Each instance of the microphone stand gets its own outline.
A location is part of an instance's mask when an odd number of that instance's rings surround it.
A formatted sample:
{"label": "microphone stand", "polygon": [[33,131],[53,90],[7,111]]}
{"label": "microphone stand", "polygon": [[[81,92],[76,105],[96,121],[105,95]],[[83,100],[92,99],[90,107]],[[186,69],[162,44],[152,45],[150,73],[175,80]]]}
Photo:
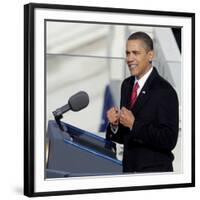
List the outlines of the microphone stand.
{"label": "microphone stand", "polygon": [[64,131],[64,129],[62,125],[61,126],[61,121],[60,120],[64,117],[62,115],[56,116],[54,114],[55,120],[58,126],[61,131]]}
{"label": "microphone stand", "polygon": [[68,128],[62,124],[60,120],[64,117],[63,116],[59,111],[58,113],[59,109],[58,109],[54,111],[53,110],[53,114],[56,122],[61,132],[60,133],[65,141],[65,139],[73,141],[73,137],[71,135],[68,131]]}
{"label": "microphone stand", "polygon": [[61,124],[60,118],[61,120],[63,117],[63,115],[62,114],[68,111],[69,109],[70,111],[70,105],[68,104],[65,105],[59,108],[54,111],[53,110],[53,114],[55,118],[56,123],[57,123],[61,131],[64,131],[64,129],[62,125]]}

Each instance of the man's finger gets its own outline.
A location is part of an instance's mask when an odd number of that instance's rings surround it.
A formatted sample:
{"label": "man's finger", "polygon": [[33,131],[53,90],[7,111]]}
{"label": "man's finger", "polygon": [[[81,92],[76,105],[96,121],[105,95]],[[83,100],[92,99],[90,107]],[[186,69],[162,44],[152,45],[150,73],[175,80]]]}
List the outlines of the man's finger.
{"label": "man's finger", "polygon": [[127,113],[128,109],[127,109],[124,107],[123,106],[121,110],[123,114],[124,113]]}

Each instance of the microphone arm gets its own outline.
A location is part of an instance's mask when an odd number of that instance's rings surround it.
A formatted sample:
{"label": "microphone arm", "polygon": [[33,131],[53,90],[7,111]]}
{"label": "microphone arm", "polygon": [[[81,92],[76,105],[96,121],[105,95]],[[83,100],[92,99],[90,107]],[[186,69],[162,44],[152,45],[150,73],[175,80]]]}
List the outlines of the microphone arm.
{"label": "microphone arm", "polygon": [[70,104],[67,104],[59,108],[54,111],[53,110],[53,114],[55,118],[56,119],[60,119],[64,116],[61,115],[66,112],[72,108],[68,105]]}
{"label": "microphone arm", "polygon": [[59,127],[61,131],[64,131],[64,129],[62,125],[61,126],[61,121],[60,121],[63,117],[63,115],[61,115],[71,109],[69,105],[70,104],[67,104],[59,108],[54,111],[53,110],[53,114],[55,118],[55,120]]}

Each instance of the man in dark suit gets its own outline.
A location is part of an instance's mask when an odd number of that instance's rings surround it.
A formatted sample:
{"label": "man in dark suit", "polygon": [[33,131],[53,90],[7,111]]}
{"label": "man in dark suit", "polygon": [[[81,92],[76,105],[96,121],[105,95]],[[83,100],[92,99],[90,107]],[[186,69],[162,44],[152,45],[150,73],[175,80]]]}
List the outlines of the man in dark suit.
{"label": "man in dark suit", "polygon": [[154,56],[153,45],[152,39],[145,32],[137,32],[128,37],[126,51],[126,57],[131,76],[124,80],[121,87],[121,92],[120,111],[118,108],[114,107],[108,110],[107,115],[109,122],[106,135],[107,140],[111,140],[124,145],[123,158],[123,172],[162,172],[173,171],[172,163],[174,158],[172,151],[176,144],[178,135],[179,124],[178,109],[178,100],[176,92],[170,84],[163,78],[159,75],[155,67],[152,66],[152,60]]}

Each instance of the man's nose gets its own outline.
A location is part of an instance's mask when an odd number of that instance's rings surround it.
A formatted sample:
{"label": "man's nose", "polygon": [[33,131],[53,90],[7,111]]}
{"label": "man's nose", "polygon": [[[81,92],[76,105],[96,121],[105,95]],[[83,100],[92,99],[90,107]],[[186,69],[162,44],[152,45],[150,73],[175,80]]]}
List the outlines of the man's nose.
{"label": "man's nose", "polygon": [[135,59],[135,57],[133,53],[130,53],[127,57],[127,61],[134,61]]}

